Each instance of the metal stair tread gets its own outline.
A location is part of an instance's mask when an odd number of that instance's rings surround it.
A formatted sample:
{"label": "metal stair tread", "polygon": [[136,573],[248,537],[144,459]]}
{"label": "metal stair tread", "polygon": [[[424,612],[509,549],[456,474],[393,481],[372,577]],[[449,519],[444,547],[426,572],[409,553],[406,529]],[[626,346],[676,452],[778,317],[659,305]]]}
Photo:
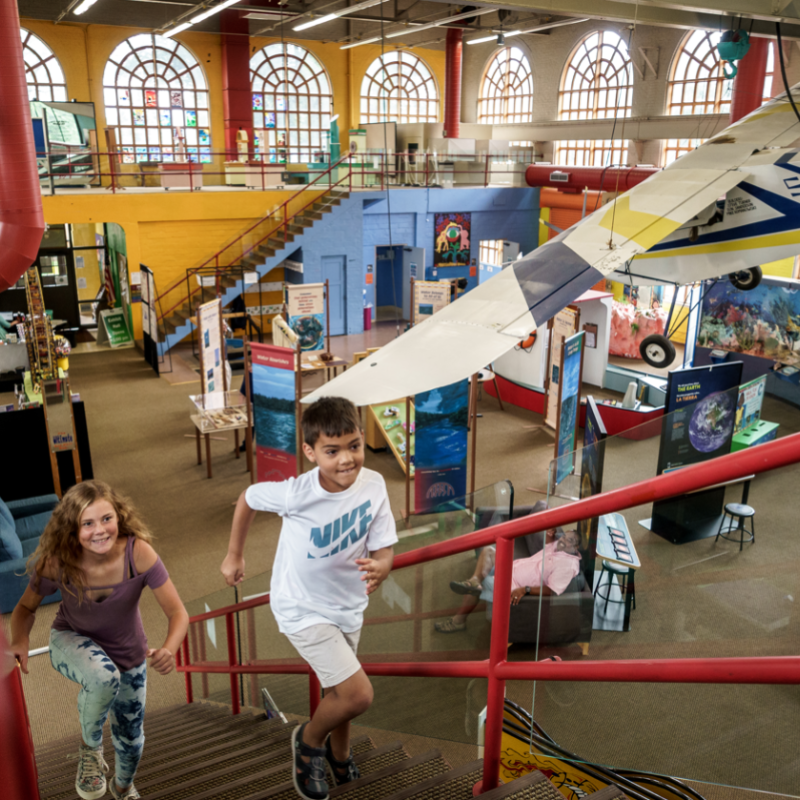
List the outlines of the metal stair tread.
{"label": "metal stair tread", "polygon": [[470,800],[472,796],[472,787],[481,778],[483,767],[483,760],[477,760],[450,770],[442,774],[405,788],[381,800],[413,800],[428,792],[428,797],[442,797],[442,800],[456,800],[452,791],[442,794],[436,790],[448,784],[462,783],[465,791],[458,794],[458,800]]}
{"label": "metal stair tread", "polygon": [[479,800],[563,800],[563,796],[554,786],[543,773],[535,770],[509,783],[483,793],[477,796]]}

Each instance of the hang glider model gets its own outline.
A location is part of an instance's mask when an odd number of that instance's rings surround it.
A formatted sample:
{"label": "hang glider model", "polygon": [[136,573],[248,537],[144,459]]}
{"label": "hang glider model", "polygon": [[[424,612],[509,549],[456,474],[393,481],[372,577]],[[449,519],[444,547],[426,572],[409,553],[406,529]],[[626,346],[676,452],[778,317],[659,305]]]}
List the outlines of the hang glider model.
{"label": "hang glider model", "polygon": [[343,396],[359,406],[383,402],[448,385],[479,371],[525,338],[588,289],[606,277],[636,285],[683,284],[726,276],[740,288],[753,288],[760,280],[760,264],[800,254],[800,150],[790,147],[800,136],[800,123],[785,92],[541,246],[303,399],[309,403],[323,396]]}

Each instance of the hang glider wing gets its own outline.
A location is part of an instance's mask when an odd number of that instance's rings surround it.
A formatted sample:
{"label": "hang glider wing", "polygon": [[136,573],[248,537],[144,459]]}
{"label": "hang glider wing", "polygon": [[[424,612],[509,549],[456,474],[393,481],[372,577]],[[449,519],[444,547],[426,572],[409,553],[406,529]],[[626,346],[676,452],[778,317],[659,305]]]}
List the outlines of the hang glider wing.
{"label": "hang glider wing", "polygon": [[303,399],[308,403],[325,396],[344,396],[357,405],[366,405],[412,395],[459,381],[485,367],[592,286],[667,236],[749,176],[741,168],[754,151],[770,146],[785,146],[800,136],[800,126],[783,94],[709,140],[702,146],[603,207],[411,330]]}

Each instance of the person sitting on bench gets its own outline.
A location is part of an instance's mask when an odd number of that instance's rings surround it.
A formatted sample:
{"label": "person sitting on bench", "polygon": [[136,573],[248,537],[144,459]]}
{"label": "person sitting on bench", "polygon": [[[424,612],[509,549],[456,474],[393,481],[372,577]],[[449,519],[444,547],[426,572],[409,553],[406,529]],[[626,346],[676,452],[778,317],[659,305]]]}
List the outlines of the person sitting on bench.
{"label": "person sitting on bench", "polygon": [[[515,560],[512,567],[512,581],[511,604],[518,604],[524,595],[561,595],[580,570],[579,535],[575,529],[559,535],[554,529],[546,531],[544,547],[528,558]],[[475,572],[467,581],[449,583],[451,590],[465,597],[456,615],[448,619],[435,623],[435,629],[442,633],[452,633],[465,630],[467,617],[474,609],[480,599],[491,601],[493,594],[495,547],[486,547],[480,554]]]}

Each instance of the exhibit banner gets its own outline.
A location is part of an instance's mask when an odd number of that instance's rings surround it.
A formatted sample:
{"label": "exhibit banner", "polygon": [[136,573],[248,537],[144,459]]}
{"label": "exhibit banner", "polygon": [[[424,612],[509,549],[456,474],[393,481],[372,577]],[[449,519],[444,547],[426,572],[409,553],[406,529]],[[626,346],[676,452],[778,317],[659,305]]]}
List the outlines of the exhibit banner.
{"label": "exhibit banner", "polygon": [[251,343],[252,384],[257,474],[257,481],[280,481],[297,476],[297,447],[296,378],[295,373],[296,351],[292,349]]}
{"label": "exhibit banner", "polygon": [[757,287],[746,291],[738,289],[727,280],[705,283],[704,287],[697,341],[698,346],[729,351],[763,358],[789,365],[800,366],[800,297],[796,281],[765,276]]}
{"label": "exhibit banner", "polygon": [[727,363],[669,371],[664,423],[662,430],[657,475],[666,472],[713,458],[730,452],[742,369],[742,362]]}
{"label": "exhibit banner", "polygon": [[549,346],[548,351],[550,360],[545,389],[547,393],[544,424],[554,429],[557,424],[559,390],[562,350],[563,341],[578,331],[580,314],[578,310],[568,307],[559,312],[551,321],[549,327]]}
{"label": "exhibit banner", "polygon": [[153,368],[155,372],[159,375],[158,336],[158,322],[155,310],[156,305],[155,284],[154,275],[148,267],[140,263],[142,326],[145,359]]}
{"label": "exhibit banner", "polygon": [[469,380],[465,379],[449,385],[416,395],[414,400],[415,410],[414,450],[415,514],[424,513],[450,499],[457,499],[466,497],[467,477],[467,456],[469,389]]}
{"label": "exhibit banner", "polygon": [[414,306],[413,315],[414,325],[422,322],[432,316],[450,303],[451,287],[450,282],[414,281]]}
{"label": "exhibit banner", "polygon": [[760,420],[767,379],[765,375],[740,386],[737,403],[733,435],[740,433]]}
{"label": "exhibit banner", "polygon": [[325,331],[326,327],[325,310],[325,283],[317,283],[316,284],[286,285],[286,302],[289,325],[299,337],[302,351],[320,351],[325,350]]}
{"label": "exhibit banner", "polygon": [[197,317],[200,345],[201,393],[206,394],[214,392],[227,390],[225,375],[225,368],[224,355],[222,351],[222,333],[221,300],[218,298],[198,307]]}
{"label": "exhibit banner", "polygon": [[555,481],[556,486],[575,471],[575,462],[576,436],[578,426],[585,332],[581,331],[564,341],[559,390],[558,421],[556,432],[555,454],[556,458]]}
{"label": "exhibit banner", "polygon": [[[607,432],[597,405],[591,394],[586,400],[586,409],[583,446],[581,454],[581,465],[580,500],[601,493],[604,463],[605,443]],[[581,539],[581,549],[588,554],[589,558],[594,559],[598,527],[598,517],[579,520],[578,529]]]}
{"label": "exhibit banner", "polygon": [[471,245],[470,241],[471,225],[471,213],[435,213],[434,218],[434,244],[433,267],[462,266],[468,266],[470,262]]}

